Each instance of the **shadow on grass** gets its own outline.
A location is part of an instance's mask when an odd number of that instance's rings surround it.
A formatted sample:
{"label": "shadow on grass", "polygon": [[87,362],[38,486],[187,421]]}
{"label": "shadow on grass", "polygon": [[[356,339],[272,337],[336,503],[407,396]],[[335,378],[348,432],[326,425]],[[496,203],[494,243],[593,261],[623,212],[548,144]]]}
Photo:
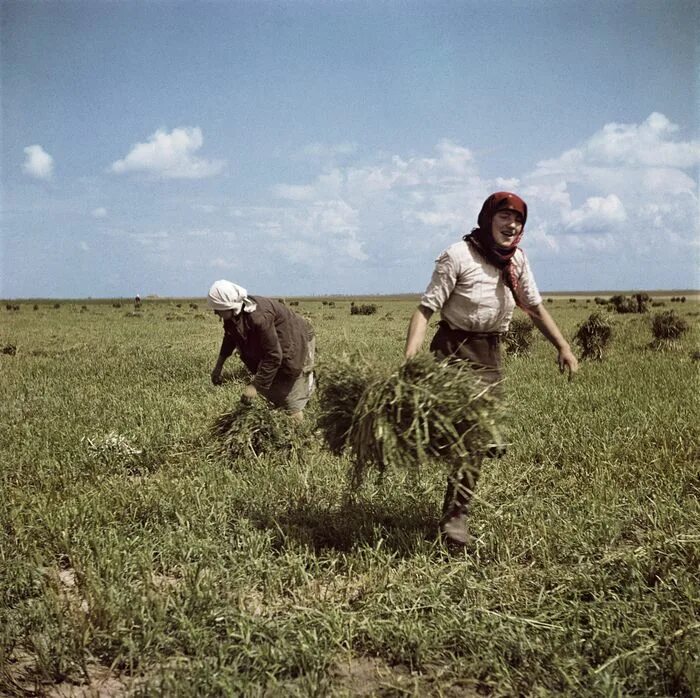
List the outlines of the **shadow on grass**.
{"label": "shadow on grass", "polygon": [[348,552],[357,548],[378,546],[401,557],[413,555],[426,541],[431,542],[436,539],[438,522],[436,503],[428,500],[398,502],[394,499],[371,503],[358,498],[344,502],[339,508],[308,502],[293,504],[283,511],[270,511],[252,510],[248,514],[256,527],[275,530],[277,534],[274,546],[281,550],[292,544],[307,546],[316,552],[331,551]]}

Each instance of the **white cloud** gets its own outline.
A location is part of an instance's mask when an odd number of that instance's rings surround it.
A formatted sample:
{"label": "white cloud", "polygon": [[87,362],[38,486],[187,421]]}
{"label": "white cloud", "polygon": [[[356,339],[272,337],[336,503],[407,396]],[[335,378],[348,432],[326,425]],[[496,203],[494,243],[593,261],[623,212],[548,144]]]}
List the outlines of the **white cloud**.
{"label": "white cloud", "polygon": [[50,179],[53,173],[54,159],[39,145],[36,144],[25,147],[24,151],[26,158],[22,166],[23,171],[30,176],[39,179]]}
{"label": "white cloud", "polygon": [[581,145],[565,152],[557,158],[544,160],[538,163],[534,173],[538,177],[556,177],[592,183],[607,173],[615,182],[619,173],[626,176],[631,169],[671,172],[687,169],[700,164],[700,141],[675,141],[670,138],[679,131],[677,124],[672,124],[664,115],[654,112],[641,124],[607,124]]}
{"label": "white cloud", "polygon": [[84,241],[80,241],[79,246],[79,247],[81,250],[82,251],[89,251],[90,249],[89,245]]}
{"label": "white cloud", "polygon": [[103,207],[99,207],[92,210],[91,215],[95,218],[99,219],[104,218],[107,216],[107,212],[106,208]]}
{"label": "white cloud", "polygon": [[[230,214],[236,218],[236,227],[252,244],[266,246],[273,263],[300,265],[314,277],[332,261],[334,277],[352,280],[374,274],[402,288],[416,288],[412,270],[473,227],[484,198],[492,191],[512,190],[521,194],[530,206],[523,246],[534,260],[541,256],[560,259],[564,270],[575,264],[589,272],[613,274],[608,287],[616,287],[618,265],[611,260],[654,254],[662,267],[700,237],[697,215],[698,185],[693,168],[700,163],[696,142],[680,139],[680,130],[663,115],[655,113],[640,124],[605,124],[580,144],[538,164],[529,172],[502,172],[498,178],[484,179],[471,149],[451,140],[440,140],[430,154],[384,154],[357,164],[326,166],[308,181],[279,183],[273,190],[278,204],[267,207],[231,207]],[[564,279],[566,286],[585,288],[591,277]],[[634,236],[633,250],[629,245],[631,231]]]}
{"label": "white cloud", "polygon": [[216,160],[209,161],[194,155],[203,146],[203,137],[200,127],[190,128],[174,128],[170,134],[163,130],[157,130],[146,143],[137,143],[124,158],[113,163],[110,169],[114,173],[141,172],[149,173],[157,177],[196,179],[214,176],[222,172],[226,161]]}
{"label": "white cloud", "polygon": [[[700,163],[700,142],[678,140],[680,129],[663,115],[655,112],[640,124],[607,124],[580,145],[564,152],[558,157],[540,161],[532,172],[523,176],[522,192],[533,213],[533,223],[528,222],[527,240],[548,249],[568,246],[612,250],[625,248],[619,233],[635,231],[635,251],[656,250],[661,239],[667,247],[681,248],[700,236],[700,221],[696,215],[698,203],[698,183],[692,172]],[[567,231],[566,239],[559,245],[558,234]],[[539,238],[533,235],[533,225],[540,225]]]}
{"label": "white cloud", "polygon": [[568,230],[576,231],[595,230],[605,229],[627,220],[627,214],[621,201],[616,195],[612,194],[606,197],[589,197],[580,208],[564,212],[563,216],[565,225]]}

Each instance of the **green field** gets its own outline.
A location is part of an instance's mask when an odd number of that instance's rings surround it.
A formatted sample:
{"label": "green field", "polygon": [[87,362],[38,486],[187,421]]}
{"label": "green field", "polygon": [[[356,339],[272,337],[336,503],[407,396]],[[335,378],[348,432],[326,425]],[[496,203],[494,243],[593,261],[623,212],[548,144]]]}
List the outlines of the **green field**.
{"label": "green field", "polygon": [[[510,449],[505,457],[485,464],[471,521],[477,543],[465,553],[450,557],[435,536],[445,479],[438,464],[427,464],[418,480],[400,472],[367,481],[356,497],[348,497],[348,460],[329,454],[313,426],[321,406],[313,399],[303,429],[287,450],[232,460],[220,452],[210,429],[217,416],[234,408],[246,379],[233,357],[227,365],[231,380],[217,388],[208,381],[221,340],[221,326],[201,300],[145,300],[140,310],[106,301],[18,301],[19,310],[1,309],[0,333],[0,695],[104,695],[229,696],[700,696],[700,360],[700,305],[695,298],[682,303],[666,300],[648,314],[610,315],[615,333],[605,361],[584,363],[572,384],[557,372],[554,349],[538,335],[529,355],[506,359]],[[416,300],[377,297],[377,315],[350,316],[350,299],[302,299],[296,307],[317,328],[319,373],[339,355],[359,349],[367,358],[390,367],[401,363],[406,326]],[[680,341],[663,351],[651,349],[650,315],[673,308],[692,326]],[[558,297],[546,305],[568,338],[596,307],[591,299]]]}

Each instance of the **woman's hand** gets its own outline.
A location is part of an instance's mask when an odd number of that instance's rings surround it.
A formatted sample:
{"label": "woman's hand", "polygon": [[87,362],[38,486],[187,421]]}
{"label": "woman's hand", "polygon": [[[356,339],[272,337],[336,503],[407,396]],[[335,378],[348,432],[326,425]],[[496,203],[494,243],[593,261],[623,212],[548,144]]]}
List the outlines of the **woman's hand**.
{"label": "woman's hand", "polygon": [[558,358],[558,362],[560,370],[563,374],[568,368],[569,374],[569,380],[572,380],[574,375],[578,369],[578,361],[568,345],[559,349]]}
{"label": "woman's hand", "polygon": [[256,387],[252,384],[250,384],[245,387],[241,396],[241,402],[248,404],[252,404],[258,393]]}
{"label": "woman's hand", "polygon": [[220,356],[217,360],[216,364],[211,374],[211,380],[214,385],[219,385],[223,384],[222,371],[226,359]]}

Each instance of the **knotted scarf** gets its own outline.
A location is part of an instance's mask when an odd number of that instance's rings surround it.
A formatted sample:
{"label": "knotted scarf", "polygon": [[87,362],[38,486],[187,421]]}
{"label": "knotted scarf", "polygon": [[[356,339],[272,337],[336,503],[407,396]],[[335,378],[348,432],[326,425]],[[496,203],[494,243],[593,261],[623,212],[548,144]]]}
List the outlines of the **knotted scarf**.
{"label": "knotted scarf", "polygon": [[[478,226],[462,238],[472,245],[492,264],[501,270],[501,274],[504,282],[511,291],[517,306],[529,313],[529,309],[519,296],[517,274],[512,260],[518,249],[518,243],[522,237],[527,216],[527,205],[521,198],[511,192],[497,192],[490,195],[484,203],[478,217]],[[495,214],[502,210],[513,210],[522,216],[523,227],[511,246],[507,248],[499,247],[493,239],[492,230],[492,221]]]}
{"label": "knotted scarf", "polygon": [[248,298],[246,289],[231,282],[226,280],[218,280],[211,287],[208,294],[208,305],[214,310],[224,311],[225,310],[233,310],[236,316],[242,311],[248,313],[253,312],[257,306],[255,302]]}

